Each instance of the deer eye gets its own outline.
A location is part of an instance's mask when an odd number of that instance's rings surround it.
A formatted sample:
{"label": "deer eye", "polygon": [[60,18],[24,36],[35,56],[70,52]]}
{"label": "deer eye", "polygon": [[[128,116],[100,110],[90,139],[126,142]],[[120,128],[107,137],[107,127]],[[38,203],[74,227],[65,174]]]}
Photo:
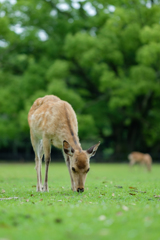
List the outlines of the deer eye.
{"label": "deer eye", "polygon": [[86,172],[87,174],[89,172],[90,168],[88,168]]}
{"label": "deer eye", "polygon": [[72,171],[75,172],[76,172],[75,168],[73,167],[72,166]]}

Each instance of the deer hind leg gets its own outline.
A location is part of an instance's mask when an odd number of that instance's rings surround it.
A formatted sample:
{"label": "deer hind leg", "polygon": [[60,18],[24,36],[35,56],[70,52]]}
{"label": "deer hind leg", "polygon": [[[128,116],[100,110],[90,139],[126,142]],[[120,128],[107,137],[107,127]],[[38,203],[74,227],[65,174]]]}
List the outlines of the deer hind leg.
{"label": "deer hind leg", "polygon": [[[31,141],[35,154],[35,162],[36,166],[35,166],[37,173],[37,189],[38,193],[40,191],[42,191],[42,183],[41,168],[41,159],[43,155],[42,152],[41,144],[42,145],[39,139],[36,138],[32,133],[31,131],[30,135],[31,137]],[[41,155],[40,153],[41,151]]]}
{"label": "deer hind leg", "polygon": [[38,146],[38,154],[39,158],[38,156],[39,160],[39,170],[40,180],[41,190],[43,190],[42,179],[42,175],[41,171],[42,167],[42,158],[44,153],[43,150],[43,143],[41,139]]}
{"label": "deer hind leg", "polygon": [[51,153],[51,145],[50,141],[46,138],[44,136],[43,141],[43,146],[45,161],[45,177],[44,182],[43,191],[49,191],[48,184],[48,174],[49,164],[51,160],[50,151]]}
{"label": "deer hind leg", "polygon": [[35,158],[36,164],[37,178],[37,190],[36,188],[37,192],[41,192],[42,190],[42,185],[41,180],[42,182],[41,171],[41,163],[39,158],[38,157],[37,155]]}
{"label": "deer hind leg", "polygon": [[151,161],[148,160],[146,163],[147,170],[150,172],[151,170]]}

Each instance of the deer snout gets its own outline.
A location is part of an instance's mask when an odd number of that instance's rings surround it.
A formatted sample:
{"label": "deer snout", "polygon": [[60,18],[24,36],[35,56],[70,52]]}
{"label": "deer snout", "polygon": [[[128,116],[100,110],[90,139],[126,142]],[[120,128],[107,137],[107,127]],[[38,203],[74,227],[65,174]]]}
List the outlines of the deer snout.
{"label": "deer snout", "polygon": [[84,188],[77,188],[77,192],[84,192]]}

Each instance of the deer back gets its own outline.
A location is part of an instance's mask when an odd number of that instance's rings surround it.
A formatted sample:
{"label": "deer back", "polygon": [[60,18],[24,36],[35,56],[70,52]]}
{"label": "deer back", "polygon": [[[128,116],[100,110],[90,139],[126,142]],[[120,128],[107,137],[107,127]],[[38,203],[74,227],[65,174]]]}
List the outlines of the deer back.
{"label": "deer back", "polygon": [[39,138],[43,138],[44,134],[48,139],[50,139],[52,144],[57,147],[60,148],[62,147],[62,143],[64,139],[74,146],[76,145],[80,145],[78,135],[78,125],[76,115],[73,109],[70,104],[66,102],[61,100],[57,97],[53,96],[45,96],[44,98],[40,98],[35,101],[29,112],[28,116],[28,120],[31,131],[33,131],[35,135],[39,137]]}

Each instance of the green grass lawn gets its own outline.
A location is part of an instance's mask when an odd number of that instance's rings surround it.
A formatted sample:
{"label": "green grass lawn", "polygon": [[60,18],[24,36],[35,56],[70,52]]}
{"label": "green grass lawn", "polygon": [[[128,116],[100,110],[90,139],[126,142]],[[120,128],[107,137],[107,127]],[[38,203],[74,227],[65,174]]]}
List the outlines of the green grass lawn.
{"label": "green grass lawn", "polygon": [[[154,165],[151,173],[146,172],[142,167],[135,166],[131,172],[128,165],[122,164],[91,164],[91,169],[87,177],[84,193],[71,192],[69,174],[65,163],[61,164],[57,164],[51,163],[49,171],[49,192],[39,193],[36,192],[36,172],[34,168],[34,164],[0,164],[0,198],[18,197],[18,199],[6,200],[0,201],[0,240],[62,240],[79,240],[83,239],[92,240],[106,239],[119,240],[133,239],[142,240],[160,240],[160,165]],[[44,166],[43,168],[43,176],[44,174]]]}

